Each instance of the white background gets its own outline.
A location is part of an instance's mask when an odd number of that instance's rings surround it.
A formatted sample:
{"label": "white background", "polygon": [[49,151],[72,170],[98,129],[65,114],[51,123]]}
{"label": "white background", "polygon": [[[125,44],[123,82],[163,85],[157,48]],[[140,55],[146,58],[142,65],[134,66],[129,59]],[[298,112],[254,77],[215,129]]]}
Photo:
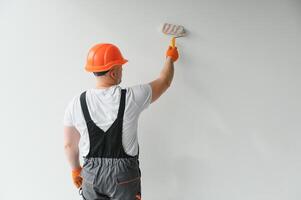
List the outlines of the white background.
{"label": "white background", "polygon": [[172,200],[194,199],[209,200],[299,200],[301,196],[300,120],[301,106],[300,78],[301,72],[301,1],[243,0],[231,1],[215,0],[126,1],[76,0],[30,0],[24,1],[0,0],[0,76],[1,98],[0,109],[1,131],[0,147],[1,157],[0,200],[28,199],[32,200],[79,199],[77,192],[71,181],[70,170],[64,154],[62,121],[65,107],[74,95],[94,86],[94,76],[83,70],[87,53],[90,47],[96,43],[109,42],[118,45],[129,62],[124,68],[123,87],[148,82],[157,77],[163,65],[165,52],[170,38],[160,33],[159,28],[163,22],[183,24],[189,32],[188,37],[179,39],[177,43],[181,56],[176,65],[174,81],[170,89],[160,100],[149,107],[140,118],[139,130],[143,191],[143,199],[148,200],[166,199]]}

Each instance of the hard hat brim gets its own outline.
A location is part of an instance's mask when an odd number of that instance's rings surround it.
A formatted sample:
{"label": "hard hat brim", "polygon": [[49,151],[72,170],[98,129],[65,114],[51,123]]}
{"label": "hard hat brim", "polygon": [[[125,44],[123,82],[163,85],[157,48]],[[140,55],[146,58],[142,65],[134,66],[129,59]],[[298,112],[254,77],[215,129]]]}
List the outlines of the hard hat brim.
{"label": "hard hat brim", "polygon": [[112,62],[105,64],[107,65],[101,66],[97,66],[87,65],[85,66],[85,70],[89,72],[101,72],[110,70],[113,66],[120,65],[122,65],[128,62],[128,60],[126,59],[122,59],[124,60],[119,60]]}

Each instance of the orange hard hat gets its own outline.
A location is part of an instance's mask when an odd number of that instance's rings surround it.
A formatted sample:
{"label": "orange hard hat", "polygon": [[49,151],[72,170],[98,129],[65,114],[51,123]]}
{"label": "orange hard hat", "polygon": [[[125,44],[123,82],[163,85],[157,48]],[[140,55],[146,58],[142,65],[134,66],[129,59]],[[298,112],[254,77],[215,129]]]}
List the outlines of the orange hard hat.
{"label": "orange hard hat", "polygon": [[129,61],[125,59],[124,59],[118,47],[112,44],[107,44],[109,43],[103,44],[105,43],[101,44],[98,44],[92,47],[89,52],[87,58],[87,63],[85,67],[86,71],[91,72],[100,72],[107,71],[116,65],[122,65]]}

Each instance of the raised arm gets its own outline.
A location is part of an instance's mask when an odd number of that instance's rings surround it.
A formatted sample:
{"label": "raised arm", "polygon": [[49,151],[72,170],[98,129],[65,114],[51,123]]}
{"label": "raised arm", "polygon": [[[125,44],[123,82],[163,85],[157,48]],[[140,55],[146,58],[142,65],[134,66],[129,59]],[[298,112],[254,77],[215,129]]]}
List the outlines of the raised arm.
{"label": "raised arm", "polygon": [[174,62],[178,59],[179,55],[178,54],[177,47],[172,47],[170,45],[166,53],[166,60],[163,68],[158,78],[151,82],[150,83],[152,90],[152,98],[151,103],[153,103],[155,101],[168,89],[172,82],[174,73]]}

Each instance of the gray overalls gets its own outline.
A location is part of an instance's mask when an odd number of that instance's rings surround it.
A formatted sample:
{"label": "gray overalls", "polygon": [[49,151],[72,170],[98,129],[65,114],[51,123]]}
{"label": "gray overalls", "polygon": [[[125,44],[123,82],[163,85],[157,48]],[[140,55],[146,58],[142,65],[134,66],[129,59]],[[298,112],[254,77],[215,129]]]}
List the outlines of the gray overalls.
{"label": "gray overalls", "polygon": [[90,149],[88,155],[84,159],[83,168],[81,174],[83,178],[82,193],[83,198],[87,200],[141,200],[141,189],[140,180],[141,174],[139,166],[138,156],[131,156],[125,153],[122,143],[122,131],[126,97],[126,90],[122,88],[121,92],[120,103],[117,118],[106,132],[99,128],[92,120],[86,102],[86,91],[81,94],[80,99],[81,106],[87,126],[88,130],[90,145]]}

